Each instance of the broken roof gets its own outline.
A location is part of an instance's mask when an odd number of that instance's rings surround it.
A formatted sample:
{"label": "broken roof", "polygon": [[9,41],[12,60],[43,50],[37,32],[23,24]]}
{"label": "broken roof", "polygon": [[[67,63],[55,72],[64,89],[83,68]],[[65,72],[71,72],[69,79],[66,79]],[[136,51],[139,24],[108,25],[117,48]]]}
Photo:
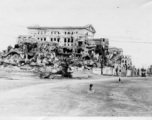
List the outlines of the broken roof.
{"label": "broken roof", "polygon": [[123,52],[124,51],[120,48],[113,47],[109,47],[108,50],[110,52],[115,51],[119,51]]}
{"label": "broken roof", "polygon": [[[99,39],[95,38],[97,39],[91,39],[87,41],[89,44],[93,45],[97,45],[104,44],[108,46],[109,46],[109,40],[105,38],[98,38]],[[104,39],[105,41],[102,40]]]}
{"label": "broken roof", "polygon": [[96,32],[94,28],[91,24],[88,25],[79,27],[77,26],[69,26],[57,27],[53,26],[51,27],[47,27],[43,26],[41,27],[37,25],[38,26],[29,26],[26,28],[31,29],[42,29],[40,30],[45,29],[87,29],[87,30],[92,32],[95,33]]}

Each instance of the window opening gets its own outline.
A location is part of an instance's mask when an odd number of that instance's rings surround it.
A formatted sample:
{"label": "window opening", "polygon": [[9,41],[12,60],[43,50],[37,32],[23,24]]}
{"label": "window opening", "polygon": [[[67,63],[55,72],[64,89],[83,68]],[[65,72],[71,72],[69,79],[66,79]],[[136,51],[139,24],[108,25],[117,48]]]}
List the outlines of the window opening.
{"label": "window opening", "polygon": [[58,38],[57,40],[59,43],[60,39],[60,38]]}
{"label": "window opening", "polygon": [[73,37],[71,37],[71,42],[73,42]]}

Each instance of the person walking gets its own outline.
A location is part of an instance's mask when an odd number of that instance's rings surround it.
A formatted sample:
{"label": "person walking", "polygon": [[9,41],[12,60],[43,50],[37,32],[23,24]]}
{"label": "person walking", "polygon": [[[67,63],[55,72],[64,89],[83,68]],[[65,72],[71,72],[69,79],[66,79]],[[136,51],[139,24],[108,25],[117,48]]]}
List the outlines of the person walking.
{"label": "person walking", "polygon": [[122,70],[120,66],[119,71],[119,82],[121,82],[121,76]]}
{"label": "person walking", "polygon": [[116,67],[115,72],[116,72],[116,76],[118,76],[118,67]]}

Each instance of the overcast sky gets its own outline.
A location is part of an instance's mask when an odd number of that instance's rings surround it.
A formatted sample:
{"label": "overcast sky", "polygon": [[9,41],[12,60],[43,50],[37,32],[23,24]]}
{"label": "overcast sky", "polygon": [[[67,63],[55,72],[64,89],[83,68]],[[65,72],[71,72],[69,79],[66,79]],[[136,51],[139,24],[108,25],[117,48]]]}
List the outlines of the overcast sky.
{"label": "overcast sky", "polygon": [[[27,30],[26,26],[34,25],[37,24],[41,26],[84,26],[88,24],[92,24],[96,31],[95,37],[98,38],[105,37],[109,38],[110,42],[110,46],[121,48],[123,49],[125,55],[130,55],[132,58],[133,64],[137,67],[147,66],[152,64],[152,52],[151,54],[152,48],[152,0],[0,0],[0,50],[6,49],[8,45],[14,45],[16,41],[16,37],[19,35],[27,35]],[[151,42],[151,44],[139,43],[131,43],[134,42]]]}

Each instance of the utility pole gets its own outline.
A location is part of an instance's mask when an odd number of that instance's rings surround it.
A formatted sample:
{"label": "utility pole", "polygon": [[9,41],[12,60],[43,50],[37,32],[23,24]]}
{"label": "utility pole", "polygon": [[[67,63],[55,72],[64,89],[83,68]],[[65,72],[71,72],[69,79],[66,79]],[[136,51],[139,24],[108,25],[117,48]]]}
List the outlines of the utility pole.
{"label": "utility pole", "polygon": [[[101,50],[101,55],[99,56],[101,56],[100,60],[101,58],[100,62],[101,60],[101,76],[103,73],[104,61],[105,55],[104,46],[103,46],[101,41],[100,40]],[[101,40],[102,40],[102,39],[101,38]]]}
{"label": "utility pole", "polygon": [[102,56],[100,62],[101,60],[101,76],[103,73],[103,59]]}
{"label": "utility pole", "polygon": [[100,53],[101,51],[100,55],[100,59],[101,69],[101,76],[103,73],[103,59],[101,58],[103,58],[101,54],[102,53],[102,43],[100,39],[100,48],[101,46],[100,51],[101,49]]}

